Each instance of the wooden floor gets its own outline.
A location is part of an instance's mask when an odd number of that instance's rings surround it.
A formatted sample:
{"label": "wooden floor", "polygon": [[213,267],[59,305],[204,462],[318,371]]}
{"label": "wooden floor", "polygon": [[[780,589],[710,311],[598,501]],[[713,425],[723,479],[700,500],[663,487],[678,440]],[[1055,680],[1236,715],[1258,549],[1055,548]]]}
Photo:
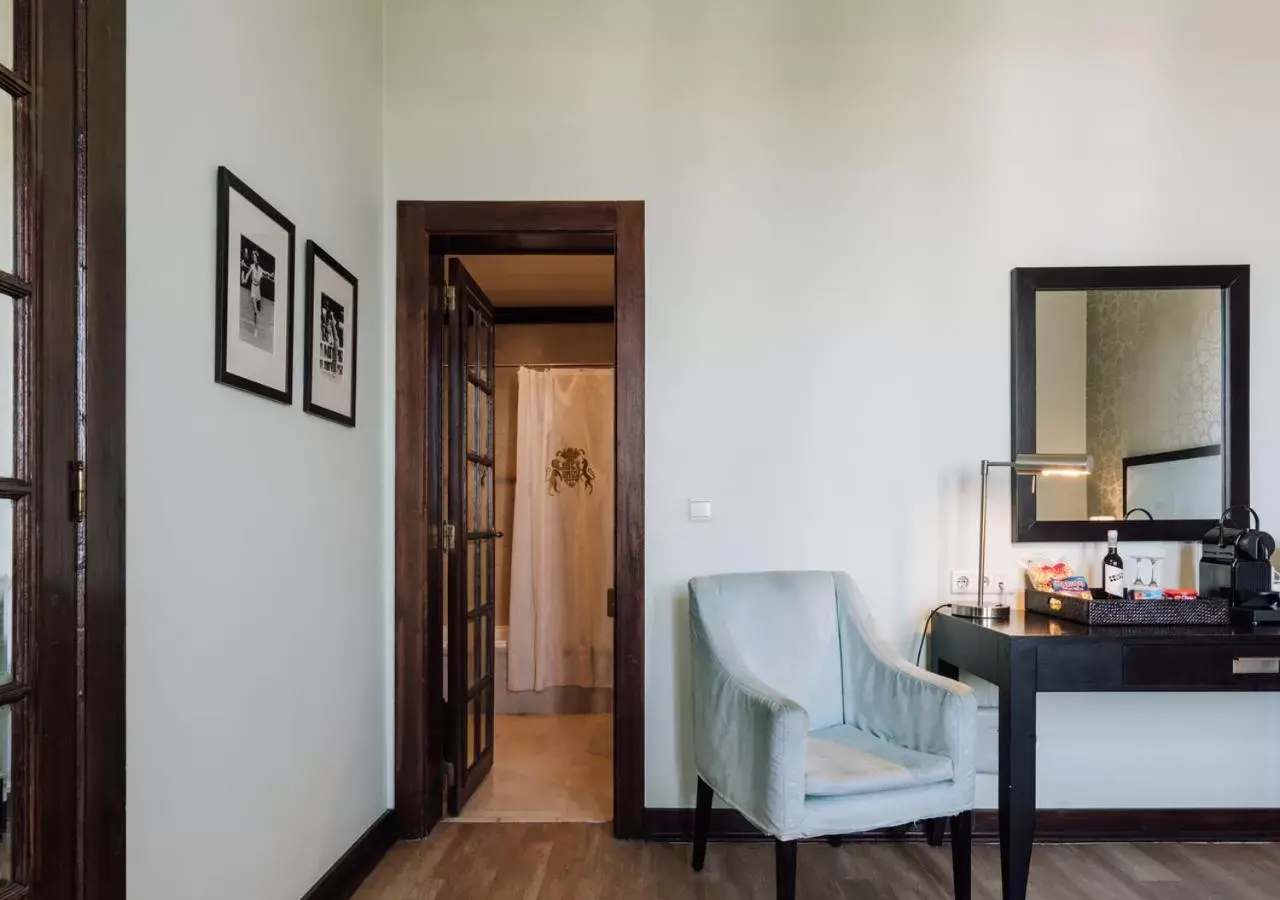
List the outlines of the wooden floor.
{"label": "wooden floor", "polygon": [[[774,900],[773,861],[771,844],[711,844],[705,871],[697,875],[689,869],[689,846],[614,841],[607,825],[551,824],[445,824],[424,841],[396,845],[355,896],[357,900],[618,900],[636,898],[678,900]],[[1030,896],[1034,900],[1273,900],[1280,897],[1280,845],[1105,844],[1040,846],[1035,849]],[[799,848],[799,900],[946,900],[951,897],[949,851],[916,844],[845,845],[841,850],[812,842]],[[1000,900],[998,847],[975,846],[974,900]]]}

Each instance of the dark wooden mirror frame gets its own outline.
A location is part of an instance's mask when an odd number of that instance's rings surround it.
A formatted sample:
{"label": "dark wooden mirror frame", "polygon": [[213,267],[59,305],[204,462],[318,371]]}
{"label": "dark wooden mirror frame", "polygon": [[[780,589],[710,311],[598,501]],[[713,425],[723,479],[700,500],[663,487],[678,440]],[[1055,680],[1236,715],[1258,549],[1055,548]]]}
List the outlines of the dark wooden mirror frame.
{"label": "dark wooden mirror frame", "polygon": [[[1011,273],[1012,313],[1012,455],[1036,452],[1036,294],[1041,291],[1218,289],[1222,297],[1223,369],[1222,388],[1223,399],[1222,444],[1223,472],[1223,507],[1249,504],[1249,266],[1245,265],[1210,266],[1014,268]],[[1170,541],[1199,541],[1216,520],[1211,519],[1082,521],[1043,521],[1036,518],[1036,500],[1030,476],[1011,474],[1013,542],[1080,542],[1105,540],[1107,530],[1117,529],[1121,540]]]}

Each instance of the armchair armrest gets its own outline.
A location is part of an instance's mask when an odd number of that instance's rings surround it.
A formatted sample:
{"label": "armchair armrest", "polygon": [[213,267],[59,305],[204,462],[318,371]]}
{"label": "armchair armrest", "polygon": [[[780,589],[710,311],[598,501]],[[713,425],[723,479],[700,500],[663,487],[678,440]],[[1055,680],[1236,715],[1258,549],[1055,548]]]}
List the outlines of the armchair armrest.
{"label": "armchair armrest", "polygon": [[971,687],[940,676],[912,664],[879,638],[851,580],[844,576],[836,579],[840,611],[846,722],[879,737],[914,750],[944,756],[952,759],[956,781],[974,776],[978,707]]}
{"label": "armchair armrest", "polygon": [[[846,684],[846,691],[856,690],[853,725],[907,748],[952,758],[957,781],[974,773],[977,735],[977,704],[972,688],[914,666],[905,660],[873,651],[863,656],[853,675],[854,685]],[[846,667],[846,679],[852,673]]]}
{"label": "armchair armrest", "polygon": [[803,815],[805,787],[805,744],[809,729],[809,715],[799,703],[780,694],[751,675],[733,647],[711,637],[695,610],[691,628],[695,766],[700,776],[725,800],[761,828],[775,835],[794,832]]}

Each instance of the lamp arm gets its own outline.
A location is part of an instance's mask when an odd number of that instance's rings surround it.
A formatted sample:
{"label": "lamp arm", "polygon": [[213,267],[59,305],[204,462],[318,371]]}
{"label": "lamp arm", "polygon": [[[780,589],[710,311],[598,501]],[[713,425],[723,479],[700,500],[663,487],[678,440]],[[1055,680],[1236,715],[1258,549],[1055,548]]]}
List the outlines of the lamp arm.
{"label": "lamp arm", "polygon": [[1012,462],[999,462],[983,459],[981,465],[979,556],[978,563],[977,605],[981,608],[984,604],[986,541],[987,513],[987,502],[989,471],[990,467],[1012,467]]}

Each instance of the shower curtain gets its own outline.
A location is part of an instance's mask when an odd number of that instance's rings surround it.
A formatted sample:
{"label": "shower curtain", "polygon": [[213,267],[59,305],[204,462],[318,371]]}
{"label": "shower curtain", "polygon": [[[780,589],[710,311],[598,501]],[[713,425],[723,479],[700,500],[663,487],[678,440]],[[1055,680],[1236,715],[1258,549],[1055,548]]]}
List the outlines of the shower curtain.
{"label": "shower curtain", "polygon": [[613,564],[614,455],[613,432],[614,379],[612,370],[571,369],[537,370],[521,367],[518,372],[516,485],[511,547],[510,627],[508,637],[508,690],[540,690],[554,686],[611,687],[613,666],[612,620],[606,614],[606,591],[612,586]]}

